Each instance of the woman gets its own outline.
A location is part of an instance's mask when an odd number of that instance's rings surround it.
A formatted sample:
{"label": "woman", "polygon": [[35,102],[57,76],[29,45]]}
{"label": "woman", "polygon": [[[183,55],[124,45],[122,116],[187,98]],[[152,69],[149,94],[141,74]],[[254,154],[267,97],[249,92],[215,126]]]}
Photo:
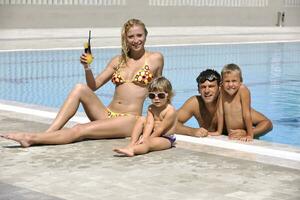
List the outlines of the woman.
{"label": "woman", "polygon": [[[131,19],[124,24],[121,35],[122,45],[122,51],[121,55],[116,56],[110,60],[105,69],[95,78],[94,77],[91,69],[87,63],[87,54],[83,53],[80,59],[85,71],[87,85],[83,84],[77,84],[68,96],[53,122],[45,133],[13,133],[1,136],[5,138],[17,141],[24,147],[28,147],[34,144],[65,144],[86,139],[93,139],[116,138],[130,136],[137,118],[141,115],[144,101],[147,95],[147,85],[154,77],[161,76],[164,62],[162,54],[155,52],[150,52],[146,51],[144,46],[146,41],[147,31],[144,23],[136,19]],[[116,85],[114,95],[110,104],[106,107],[93,92],[108,82],[110,80]],[[77,111],[80,103],[82,104],[87,115],[91,122],[84,124],[78,124],[71,128],[61,129]]]}

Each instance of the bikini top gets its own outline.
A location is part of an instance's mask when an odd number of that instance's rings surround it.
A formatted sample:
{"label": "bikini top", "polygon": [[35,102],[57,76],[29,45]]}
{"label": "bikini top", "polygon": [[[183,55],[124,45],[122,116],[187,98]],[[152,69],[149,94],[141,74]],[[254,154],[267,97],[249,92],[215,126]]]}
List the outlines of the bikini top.
{"label": "bikini top", "polygon": [[142,66],[140,70],[135,74],[131,80],[127,80],[122,77],[121,73],[120,64],[117,67],[115,71],[112,76],[112,82],[117,85],[125,83],[134,83],[140,85],[146,86],[147,85],[152,81],[153,77],[153,75],[150,70],[149,65],[148,67],[146,60],[144,66]]}

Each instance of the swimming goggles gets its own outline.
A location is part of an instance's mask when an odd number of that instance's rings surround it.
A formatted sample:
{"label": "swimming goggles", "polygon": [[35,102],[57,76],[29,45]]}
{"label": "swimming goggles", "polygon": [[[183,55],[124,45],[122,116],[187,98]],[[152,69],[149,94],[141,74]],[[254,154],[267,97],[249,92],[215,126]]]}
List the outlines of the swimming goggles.
{"label": "swimming goggles", "polygon": [[158,97],[159,99],[163,99],[166,98],[167,94],[168,93],[163,92],[157,93],[152,92],[148,94],[148,97],[151,99],[155,99],[153,98]]}
{"label": "swimming goggles", "polygon": [[208,80],[210,82],[214,81],[218,79],[214,74],[209,74],[211,75],[205,76],[200,77],[200,83],[203,83]]}

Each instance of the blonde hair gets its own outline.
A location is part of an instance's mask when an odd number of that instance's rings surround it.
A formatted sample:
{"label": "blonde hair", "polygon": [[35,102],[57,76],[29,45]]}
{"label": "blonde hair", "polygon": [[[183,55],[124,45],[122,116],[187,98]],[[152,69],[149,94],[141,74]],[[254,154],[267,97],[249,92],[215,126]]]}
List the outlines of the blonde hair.
{"label": "blonde hair", "polygon": [[239,66],[233,63],[229,64],[228,64],[224,66],[221,72],[221,76],[223,80],[225,74],[228,74],[232,72],[232,71],[236,71],[238,72],[240,77],[240,81],[243,82],[242,72]]}
{"label": "blonde hair", "polygon": [[171,83],[168,79],[162,76],[158,77],[157,77],[154,79],[152,81],[148,86],[148,91],[151,92],[165,92],[169,95],[167,97],[168,99],[168,103],[170,103],[172,98],[174,95],[174,94]]}
{"label": "blonde hair", "polygon": [[127,39],[126,39],[129,29],[133,27],[134,26],[140,26],[144,29],[145,35],[146,37],[148,33],[148,32],[145,25],[141,20],[135,19],[130,19],[123,25],[121,33],[121,44],[122,48],[121,57],[121,62],[119,63],[125,63],[127,62],[129,50],[127,46]]}

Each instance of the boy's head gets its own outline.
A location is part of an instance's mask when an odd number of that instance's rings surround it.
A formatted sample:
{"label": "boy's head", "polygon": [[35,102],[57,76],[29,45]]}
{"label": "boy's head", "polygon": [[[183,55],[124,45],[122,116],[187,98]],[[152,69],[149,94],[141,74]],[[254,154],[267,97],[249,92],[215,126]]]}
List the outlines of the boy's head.
{"label": "boy's head", "polygon": [[222,79],[223,81],[224,75],[229,74],[233,72],[237,72],[239,74],[240,82],[243,82],[242,73],[242,72],[239,66],[233,63],[229,64],[228,64],[224,66],[221,72]]}
{"label": "boy's head", "polygon": [[174,95],[172,88],[172,86],[169,80],[162,76],[154,79],[153,80],[149,85],[148,87],[149,97],[152,101],[153,102],[159,102],[163,103],[165,99],[166,100],[165,103],[170,103],[172,98]]}
{"label": "boy's head", "polygon": [[219,73],[216,71],[212,69],[206,69],[200,73],[196,80],[198,84],[198,90],[201,96],[201,97],[205,103],[210,103],[214,102],[218,98],[219,92],[219,86],[221,81],[221,77]]}
{"label": "boy's head", "polygon": [[231,96],[236,94],[242,84],[243,79],[242,78],[242,74],[241,70],[239,66],[235,64],[229,64],[224,66],[221,73],[222,77],[222,86],[225,92]]}

